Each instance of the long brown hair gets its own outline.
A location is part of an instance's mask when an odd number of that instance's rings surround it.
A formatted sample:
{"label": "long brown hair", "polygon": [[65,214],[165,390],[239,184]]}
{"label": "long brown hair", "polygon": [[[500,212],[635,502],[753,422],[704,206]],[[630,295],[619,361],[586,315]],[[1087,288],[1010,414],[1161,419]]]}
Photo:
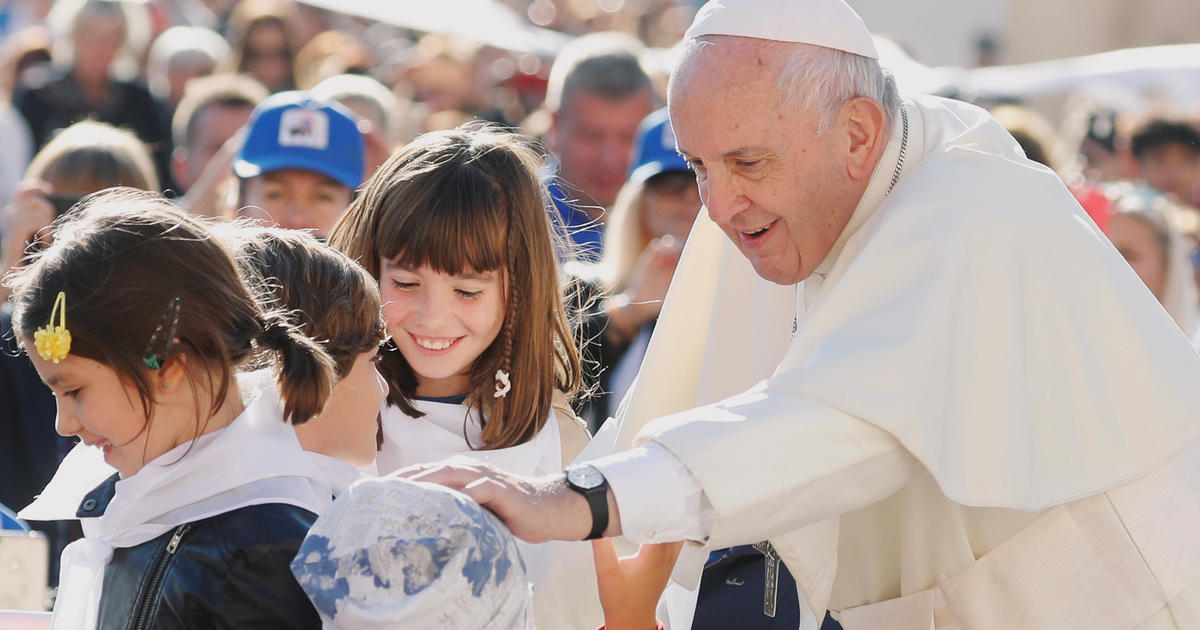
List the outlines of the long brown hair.
{"label": "long brown hair", "polygon": [[[147,353],[189,355],[188,369],[194,385],[206,378],[210,401],[196,400],[197,436],[210,416],[225,403],[234,371],[264,356],[278,360],[278,381],[286,419],[296,425],[310,419],[323,409],[335,379],[333,362],[321,347],[299,331],[282,311],[263,310],[237,273],[230,251],[211,234],[205,221],[185,213],[158,195],[129,189],[113,189],[85,198],[79,207],[56,221],[54,243],[9,281],[14,288],[14,329],[22,343],[29,345],[35,329],[49,321],[58,292],[66,294],[66,321],[72,338],[70,353],[108,365],[137,389],[148,424],[155,405],[149,370],[142,362]],[[167,322],[175,298],[179,304],[176,338],[148,348],[157,327]]]}
{"label": "long brown hair", "polygon": [[[488,126],[469,125],[453,130],[425,134],[391,157],[373,176],[331,233],[330,243],[361,263],[377,279],[381,278],[380,260],[390,260],[411,268],[427,266],[444,274],[500,270],[505,287],[505,317],[499,336],[472,364],[468,404],[488,414],[482,430],[483,449],[507,448],[531,440],[544,425],[549,414],[555,389],[572,396],[580,384],[580,359],[567,322],[557,268],[555,243],[560,236],[544,201],[538,154],[517,136]],[[389,400],[410,416],[420,416],[411,402],[416,390],[416,374],[391,343],[380,369],[391,385]],[[501,399],[492,397],[497,369],[510,373],[511,391]]]}

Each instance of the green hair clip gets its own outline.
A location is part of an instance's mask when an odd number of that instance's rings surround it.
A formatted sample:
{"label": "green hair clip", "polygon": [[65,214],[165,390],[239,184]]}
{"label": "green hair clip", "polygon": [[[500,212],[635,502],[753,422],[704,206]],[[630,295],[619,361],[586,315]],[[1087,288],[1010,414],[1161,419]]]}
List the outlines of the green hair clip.
{"label": "green hair clip", "polygon": [[[149,369],[156,371],[161,368],[174,342],[178,329],[182,298],[176,295],[170,302],[161,322],[155,329],[148,343],[141,362]],[[169,320],[169,326],[164,337],[163,333],[165,324]],[[155,353],[155,347],[162,344],[162,351]]]}

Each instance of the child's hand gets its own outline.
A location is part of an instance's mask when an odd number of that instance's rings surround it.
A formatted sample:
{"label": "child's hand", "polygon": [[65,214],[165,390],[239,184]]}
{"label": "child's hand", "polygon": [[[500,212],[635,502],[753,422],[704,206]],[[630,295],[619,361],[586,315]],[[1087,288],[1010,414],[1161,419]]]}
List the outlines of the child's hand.
{"label": "child's hand", "polygon": [[657,627],[655,612],[658,601],[666,586],[682,543],[643,544],[636,555],[618,558],[611,540],[601,539],[592,542],[599,594],[605,618],[605,630],[650,630]]}

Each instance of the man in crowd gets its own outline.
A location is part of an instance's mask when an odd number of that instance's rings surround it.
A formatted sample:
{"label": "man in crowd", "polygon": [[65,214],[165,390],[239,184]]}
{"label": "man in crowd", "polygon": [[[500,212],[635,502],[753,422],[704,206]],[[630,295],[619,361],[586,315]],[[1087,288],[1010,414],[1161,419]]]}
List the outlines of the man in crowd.
{"label": "man in crowd", "polygon": [[652,83],[637,59],[640,45],[634,38],[618,33],[596,33],[576,39],[559,54],[552,69],[547,90],[546,105],[552,115],[552,125],[545,140],[559,161],[557,178],[550,183],[550,193],[583,258],[598,259],[601,249],[604,211],[612,206],[626,179],[638,125],[654,109]]}
{"label": "man in crowd", "polygon": [[1135,132],[1131,140],[1131,149],[1140,169],[1142,177],[1148,185],[1165,193],[1172,195],[1179,201],[1194,207],[1200,207],[1200,128],[1188,122],[1162,119],[1153,119]]}
{"label": "man in crowd", "polygon": [[248,76],[227,74],[194,79],[188,83],[172,122],[173,145],[172,168],[175,181],[183,192],[190,190],[221,147],[247,123],[255,107],[269,96],[266,88]]}
{"label": "man in crowd", "polygon": [[[1009,134],[978,107],[928,96],[903,100],[877,62],[872,37],[856,14],[842,0],[713,0],[696,16],[668,94],[678,148],[693,166],[710,221],[699,220],[688,242],[636,383],[617,416],[621,426],[598,433],[592,454],[609,444],[620,452],[569,468],[564,476],[515,478],[482,464],[438,464],[406,470],[407,477],[459,487],[498,514],[517,535],[531,541],[622,535],[637,542],[689,541],[715,548],[767,541],[794,575],[805,610],[802,627],[814,629],[826,610],[846,629],[1188,628],[1200,625],[1200,491],[1194,471],[1200,467],[1200,357],[1053,173],[1031,166]],[[675,573],[682,586],[695,579],[700,567],[682,556]],[[691,627],[686,615],[666,601],[672,627]]]}
{"label": "man in crowd", "polygon": [[364,166],[364,143],[353,113],[338,103],[315,100],[306,91],[277,93],[261,103],[253,114],[245,140],[234,163],[234,172],[238,179],[238,212],[240,216],[259,218],[288,229],[313,229],[318,236],[326,236],[353,199],[354,191],[362,181]]}

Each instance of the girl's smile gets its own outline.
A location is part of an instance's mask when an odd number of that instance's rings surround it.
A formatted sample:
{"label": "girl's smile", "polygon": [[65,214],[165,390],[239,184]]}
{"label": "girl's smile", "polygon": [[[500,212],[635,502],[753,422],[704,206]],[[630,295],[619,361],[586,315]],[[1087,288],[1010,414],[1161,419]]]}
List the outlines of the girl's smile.
{"label": "girl's smile", "polygon": [[417,396],[437,397],[459,395],[471,391],[471,370],[477,358],[491,346],[503,326],[505,310],[504,288],[499,271],[476,272],[467,270],[457,276],[437,271],[427,266],[411,269],[384,258],[380,263],[381,275],[380,290],[384,316],[395,343],[417,377]]}
{"label": "girl's smile", "polygon": [[448,352],[464,337],[444,338],[429,337],[416,335],[410,332],[409,334],[417,346],[425,354],[431,356],[440,356]]}

